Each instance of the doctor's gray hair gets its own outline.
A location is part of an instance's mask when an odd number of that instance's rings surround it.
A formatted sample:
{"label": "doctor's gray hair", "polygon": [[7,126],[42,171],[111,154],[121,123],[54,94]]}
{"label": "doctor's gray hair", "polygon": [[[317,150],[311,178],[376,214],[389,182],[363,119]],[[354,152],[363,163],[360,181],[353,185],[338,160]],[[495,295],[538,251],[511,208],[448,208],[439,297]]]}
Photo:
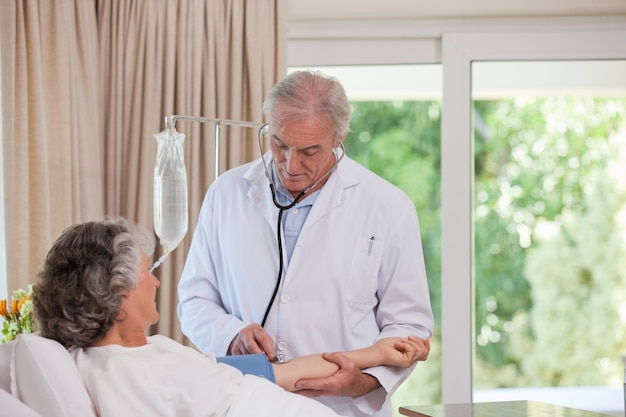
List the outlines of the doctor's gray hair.
{"label": "doctor's gray hair", "polygon": [[326,119],[334,134],[334,140],[343,137],[349,130],[349,125],[352,112],[352,107],[349,102],[344,88],[335,77],[328,76],[316,71],[297,71],[290,74],[272,88],[263,104],[263,111],[269,124],[275,123],[280,125],[293,119],[298,120],[313,116],[320,116]]}
{"label": "doctor's gray hair", "polygon": [[96,222],[89,222],[72,226],[65,230],[58,238],[49,251],[33,287],[33,311],[37,328],[43,336],[56,340],[65,346],[86,347],[105,336],[119,315],[123,294],[136,288],[140,273],[141,251],[151,258],[155,247],[155,237],[146,230],[120,217],[115,217]]}

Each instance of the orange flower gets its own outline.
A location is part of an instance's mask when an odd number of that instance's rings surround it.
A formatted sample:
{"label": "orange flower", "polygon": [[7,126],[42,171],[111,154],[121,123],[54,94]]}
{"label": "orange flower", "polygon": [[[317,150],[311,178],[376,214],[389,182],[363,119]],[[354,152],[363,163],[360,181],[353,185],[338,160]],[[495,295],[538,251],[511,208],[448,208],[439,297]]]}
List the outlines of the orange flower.
{"label": "orange flower", "polygon": [[32,287],[30,284],[27,291],[19,289],[13,292],[12,300],[0,300],[0,343],[2,343],[14,340],[17,335],[21,333],[31,333],[33,329],[32,300],[31,301]]}

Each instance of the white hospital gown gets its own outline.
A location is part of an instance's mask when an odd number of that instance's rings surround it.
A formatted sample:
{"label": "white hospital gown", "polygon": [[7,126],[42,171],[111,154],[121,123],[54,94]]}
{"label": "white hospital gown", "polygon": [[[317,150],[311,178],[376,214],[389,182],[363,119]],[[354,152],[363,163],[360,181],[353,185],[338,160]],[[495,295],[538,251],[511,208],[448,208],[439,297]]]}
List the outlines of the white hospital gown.
{"label": "white hospital gown", "polygon": [[100,417],[174,416],[197,417],[220,416],[228,417],[245,416],[338,416],[331,409],[309,399],[286,391],[265,379],[249,375],[244,376],[239,370],[224,364],[217,364],[213,355],[205,356],[164,336],[150,336],[148,345],[132,348],[115,345],[70,350]]}

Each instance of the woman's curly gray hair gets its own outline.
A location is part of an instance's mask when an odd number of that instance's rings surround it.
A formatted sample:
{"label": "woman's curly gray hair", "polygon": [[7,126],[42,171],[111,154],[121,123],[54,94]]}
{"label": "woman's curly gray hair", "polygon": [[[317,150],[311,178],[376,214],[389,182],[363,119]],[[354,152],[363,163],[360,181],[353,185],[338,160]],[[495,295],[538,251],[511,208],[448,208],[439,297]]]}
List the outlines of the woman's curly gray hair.
{"label": "woman's curly gray hair", "polygon": [[38,329],[42,336],[56,340],[65,346],[86,347],[105,336],[119,315],[123,292],[137,288],[142,250],[148,257],[152,256],[155,246],[154,236],[143,228],[120,217],[115,217],[96,222],[88,222],[72,226],[65,230],[55,242],[45,258],[42,269],[37,276],[33,288],[33,310]]}

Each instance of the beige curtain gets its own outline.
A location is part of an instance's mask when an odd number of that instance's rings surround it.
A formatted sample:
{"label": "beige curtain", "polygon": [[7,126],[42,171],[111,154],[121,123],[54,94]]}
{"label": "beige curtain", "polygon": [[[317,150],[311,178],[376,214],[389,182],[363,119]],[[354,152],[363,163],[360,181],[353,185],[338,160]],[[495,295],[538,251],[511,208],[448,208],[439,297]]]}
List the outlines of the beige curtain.
{"label": "beige curtain", "polygon": [[74,223],[101,217],[104,213],[103,146],[101,108],[97,86],[99,81],[97,48],[98,37],[95,11],[92,3],[80,0],[72,1],[29,0],[25,1],[3,1],[0,22],[2,90],[2,109],[5,218],[4,222],[7,245],[8,292],[26,287],[36,273],[52,242],[64,228]]}
{"label": "beige curtain", "polygon": [[[163,130],[165,115],[183,115],[257,122],[263,122],[261,103],[271,87],[285,72],[280,0],[159,0],[111,1],[98,2],[98,19],[104,116],[106,175],[106,212],[123,215],[152,230],[153,172],[156,154],[156,143],[152,135]],[[155,273],[161,281],[158,301],[161,318],[153,331],[184,341],[176,314],[177,286],[204,194],[214,178],[214,126],[190,122],[177,122],[176,129],[186,135],[185,152],[189,189],[189,230],[186,238]],[[221,167],[226,169],[257,157],[255,132],[224,128]]]}
{"label": "beige curtain", "polygon": [[[66,225],[107,215],[122,215],[152,230],[152,194],[156,144],[152,135],[164,129],[164,116],[173,114],[257,122],[263,122],[261,104],[272,85],[286,73],[285,54],[284,0],[14,0],[4,1],[1,15],[2,53],[3,130],[6,218],[9,267],[9,290],[27,285],[52,241]],[[185,151],[189,188],[189,229],[187,237],[156,272],[161,281],[158,299],[161,320],[153,330],[184,342],[176,314],[176,288],[204,194],[214,178],[214,126],[178,121],[176,129],[186,135]],[[241,128],[223,128],[222,171],[257,157],[255,131]]]}

